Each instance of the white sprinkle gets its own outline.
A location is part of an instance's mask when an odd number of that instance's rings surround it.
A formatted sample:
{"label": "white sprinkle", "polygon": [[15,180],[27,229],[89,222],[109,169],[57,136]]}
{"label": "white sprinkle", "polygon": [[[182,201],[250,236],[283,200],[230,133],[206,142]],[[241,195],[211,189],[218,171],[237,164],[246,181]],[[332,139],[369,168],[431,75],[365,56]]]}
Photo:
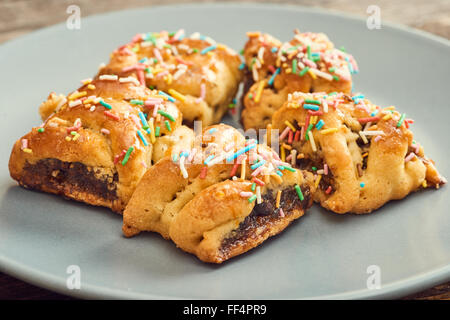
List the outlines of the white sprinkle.
{"label": "white sprinkle", "polygon": [[184,165],[185,157],[186,156],[181,156],[180,159],[180,169],[183,176],[183,178],[187,179],[188,178],[188,174],[186,169]]}
{"label": "white sprinkle", "polygon": [[321,71],[317,69],[312,68],[309,70],[318,76],[330,81],[334,80],[333,79],[333,77],[329,74]]}
{"label": "white sprinkle", "polygon": [[119,82],[122,83],[130,83],[130,82],[138,86],[140,85],[139,81],[135,78],[130,76],[129,77],[125,77],[119,78]]}
{"label": "white sprinkle", "polygon": [[314,139],[313,135],[311,131],[308,131],[309,140],[311,145],[312,150],[315,152],[317,151],[316,145]]}
{"label": "white sprinkle", "polygon": [[82,104],[81,100],[77,100],[69,102],[69,107],[71,108]]}
{"label": "white sprinkle", "polygon": [[116,75],[102,75],[98,78],[101,80],[111,80],[113,81],[118,80],[118,76]]}
{"label": "white sprinkle", "polygon": [[261,190],[260,186],[257,186],[256,188],[257,204],[261,204],[262,203]]}
{"label": "white sprinkle", "polygon": [[384,135],[386,134],[382,131],[381,130],[377,131],[373,130],[368,130],[366,131],[362,131],[362,133],[366,136],[380,135]]}
{"label": "white sprinkle", "polygon": [[362,139],[365,145],[366,144],[369,142],[364,133],[362,132],[364,131],[359,131],[359,134]]}

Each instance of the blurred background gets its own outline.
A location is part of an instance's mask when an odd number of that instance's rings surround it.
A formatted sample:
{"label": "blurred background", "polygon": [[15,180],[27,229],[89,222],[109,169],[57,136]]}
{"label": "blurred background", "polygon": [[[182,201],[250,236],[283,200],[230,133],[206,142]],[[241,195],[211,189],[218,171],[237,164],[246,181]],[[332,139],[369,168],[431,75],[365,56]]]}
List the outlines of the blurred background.
{"label": "blurred background", "polygon": [[[181,0],[86,0],[0,0],[0,43],[42,27],[62,22],[67,19],[66,8],[73,3],[81,8],[81,17],[111,11],[155,5],[164,5],[194,2],[218,2],[214,0],[199,0],[195,1]],[[376,5],[380,7],[382,20],[406,25],[433,33],[450,40],[450,0],[324,0],[272,0],[268,1],[254,0],[245,0],[241,2],[265,2],[309,6],[335,10],[367,17],[367,8],[371,5]]]}
{"label": "blurred background", "polygon": [[[91,15],[112,11],[156,5],[173,5],[192,2],[185,0],[60,0],[0,0],[0,43],[31,32],[43,27],[66,21],[68,16],[67,9],[69,5],[78,5],[81,10],[81,18]],[[382,23],[386,21],[401,24],[432,33],[450,40],[450,0],[321,0],[247,0],[241,2],[251,2],[291,4],[328,9],[366,17],[368,16],[367,8],[373,4],[380,7]],[[0,299],[70,299],[70,298],[39,288],[30,285],[0,272]],[[407,299],[450,299],[450,282],[404,298]],[[217,2],[213,0],[198,0],[197,2]]]}

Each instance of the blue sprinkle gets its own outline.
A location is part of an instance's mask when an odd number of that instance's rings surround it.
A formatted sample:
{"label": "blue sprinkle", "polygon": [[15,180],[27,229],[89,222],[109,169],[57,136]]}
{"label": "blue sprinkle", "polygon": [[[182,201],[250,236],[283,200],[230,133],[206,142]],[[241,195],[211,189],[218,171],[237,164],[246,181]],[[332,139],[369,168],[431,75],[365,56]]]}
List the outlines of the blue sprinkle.
{"label": "blue sprinkle", "polygon": [[319,110],[319,106],[311,104],[303,104],[303,108],[306,109],[317,111]]}
{"label": "blue sprinkle", "polygon": [[217,46],[215,45],[211,45],[213,46],[210,46],[202,50],[201,53],[203,55],[210,51],[211,51],[217,48]]}
{"label": "blue sprinkle", "polygon": [[276,53],[278,50],[278,48],[276,47],[272,47],[271,50],[272,53]]}
{"label": "blue sprinkle", "polygon": [[254,170],[261,166],[265,164],[267,162],[264,160],[262,160],[257,163],[251,166],[251,169]]}
{"label": "blue sprinkle", "polygon": [[165,96],[166,97],[167,97],[170,102],[175,102],[176,100],[176,99],[166,93],[162,91],[157,92],[161,95]]}
{"label": "blue sprinkle", "polygon": [[239,70],[243,70],[244,69],[246,64],[244,62],[240,64],[239,69]]}
{"label": "blue sprinkle", "polygon": [[184,151],[180,153],[180,157],[184,156],[186,159],[189,155],[190,154],[186,151]]}
{"label": "blue sprinkle", "polygon": [[276,76],[280,73],[281,69],[279,68],[276,69],[276,70],[269,80],[268,83],[270,86],[273,85],[274,80]]}
{"label": "blue sprinkle", "polygon": [[213,128],[209,130],[208,133],[211,134],[212,134],[218,131],[218,129],[217,128]]}
{"label": "blue sprinkle", "polygon": [[277,169],[276,174],[278,174],[280,177],[283,176],[282,172],[278,170]]}
{"label": "blue sprinkle", "polygon": [[138,130],[137,132],[140,138],[144,145],[144,146],[148,146],[148,143],[145,138],[141,132],[141,131]]}
{"label": "blue sprinkle", "polygon": [[379,110],[377,109],[373,111],[370,115],[372,117],[376,115],[377,113],[378,115]]}
{"label": "blue sprinkle", "polygon": [[365,183],[363,182],[362,183],[361,181],[360,186],[362,189],[365,185]]}
{"label": "blue sprinkle", "polygon": [[143,125],[143,129],[148,129],[149,127],[148,123],[143,113],[141,112],[139,112],[139,116]]}
{"label": "blue sprinkle", "polygon": [[321,119],[316,125],[316,129],[320,130],[323,126],[325,124],[323,120]]}
{"label": "blue sprinkle", "polygon": [[257,146],[255,142],[254,144],[249,145],[244,148],[241,149],[236,152],[231,156],[227,158],[228,163],[229,162],[235,159],[242,154],[243,154],[256,147]]}
{"label": "blue sprinkle", "polygon": [[204,162],[205,166],[206,165],[214,158],[214,155],[209,155],[211,156],[208,156]]}
{"label": "blue sprinkle", "polygon": [[278,169],[283,170],[285,170],[285,167],[280,165],[279,167],[278,165]]}
{"label": "blue sprinkle", "polygon": [[177,162],[178,158],[178,155],[176,154],[175,153],[172,157],[172,161],[175,162]]}

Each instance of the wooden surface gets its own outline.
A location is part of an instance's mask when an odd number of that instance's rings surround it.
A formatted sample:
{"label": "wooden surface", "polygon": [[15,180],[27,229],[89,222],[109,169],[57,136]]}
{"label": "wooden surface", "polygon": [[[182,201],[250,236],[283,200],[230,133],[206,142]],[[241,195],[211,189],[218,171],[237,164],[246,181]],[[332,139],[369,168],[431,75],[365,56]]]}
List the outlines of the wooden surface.
{"label": "wooden surface", "polygon": [[[66,8],[71,4],[80,5],[82,17],[98,13],[129,8],[133,8],[151,5],[192,2],[183,0],[104,0],[0,0],[0,43],[43,27],[57,23],[64,22],[67,18]],[[332,9],[363,16],[367,16],[366,10],[369,5],[378,5],[381,10],[381,20],[403,24],[433,33],[440,36],[450,39],[450,0],[339,0],[304,0],[300,1],[278,0],[270,1],[246,1],[254,2],[288,3]],[[33,286],[2,273],[0,273],[0,299],[31,299],[35,300],[56,299],[61,300],[70,298],[50,291]],[[450,299],[450,281],[419,293],[405,297],[404,299]],[[213,1],[196,1],[200,2],[215,2]]]}

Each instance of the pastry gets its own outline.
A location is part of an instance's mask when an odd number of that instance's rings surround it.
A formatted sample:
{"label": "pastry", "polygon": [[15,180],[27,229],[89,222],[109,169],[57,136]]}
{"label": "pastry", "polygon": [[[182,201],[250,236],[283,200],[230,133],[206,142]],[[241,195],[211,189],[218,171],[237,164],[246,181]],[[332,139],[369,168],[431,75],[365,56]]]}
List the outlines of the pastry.
{"label": "pastry", "polygon": [[270,35],[257,32],[248,33],[249,38],[244,49],[244,54],[246,69],[245,74],[242,119],[244,128],[264,129],[270,122],[274,112],[279,109],[286,100],[289,93],[298,91],[307,93],[312,92],[338,92],[351,93],[352,87],[352,74],[359,72],[357,64],[351,55],[335,48],[333,44],[324,33],[301,33],[296,30],[294,37],[290,42],[282,43]]}
{"label": "pastry", "polygon": [[204,262],[219,263],[245,252],[259,245],[269,237],[279,233],[294,220],[302,216],[311,205],[314,188],[312,174],[291,168],[288,164],[281,162],[275,152],[266,146],[257,144],[255,140],[247,140],[234,128],[222,124],[209,127],[204,130],[199,142],[198,136],[192,149],[183,151],[180,155],[164,158],[147,171],[136,189],[124,213],[123,220],[123,231],[126,236],[132,236],[142,231],[154,231],[171,240],[180,248],[195,255]]}
{"label": "pastry", "polygon": [[[392,106],[383,108],[370,102],[361,94],[352,96],[341,93],[336,94],[316,93],[306,94],[297,92],[290,95],[285,103],[273,116],[272,123],[269,127],[272,148],[277,141],[280,147],[281,159],[290,163],[295,167],[314,172],[316,176],[315,184],[319,187],[313,198],[327,209],[339,213],[368,213],[380,207],[390,200],[401,199],[416,190],[427,188],[438,188],[447,181],[436,170],[433,160],[426,157],[423,148],[413,137],[410,127],[414,121],[398,111]],[[280,130],[279,139],[274,138],[273,130]]]}
{"label": "pastry", "polygon": [[[122,212],[131,196],[138,182],[148,168],[164,154],[153,154],[153,145],[166,136],[182,131],[185,137],[191,130],[181,126],[182,116],[177,107],[163,96],[142,86],[133,78],[120,78],[110,75],[105,75],[96,80],[85,80],[83,86],[66,96],[52,93],[40,108],[40,114],[45,120],[41,126],[35,128],[16,142],[13,148],[9,163],[10,175],[23,187],[61,195],[93,205],[108,207],[117,212]],[[164,147],[168,149],[178,148],[175,142]]]}
{"label": "pastry", "polygon": [[223,44],[218,44],[212,39],[196,33],[187,37],[182,29],[175,33],[168,32],[137,34],[130,43],[123,45],[112,53],[109,63],[101,68],[99,74],[112,74],[134,77],[147,86],[166,92],[174,98],[176,104],[182,113],[185,123],[192,127],[194,121],[199,120],[206,126],[218,122],[226,112],[234,99],[242,77],[242,72],[239,68],[240,60],[238,54]]}

